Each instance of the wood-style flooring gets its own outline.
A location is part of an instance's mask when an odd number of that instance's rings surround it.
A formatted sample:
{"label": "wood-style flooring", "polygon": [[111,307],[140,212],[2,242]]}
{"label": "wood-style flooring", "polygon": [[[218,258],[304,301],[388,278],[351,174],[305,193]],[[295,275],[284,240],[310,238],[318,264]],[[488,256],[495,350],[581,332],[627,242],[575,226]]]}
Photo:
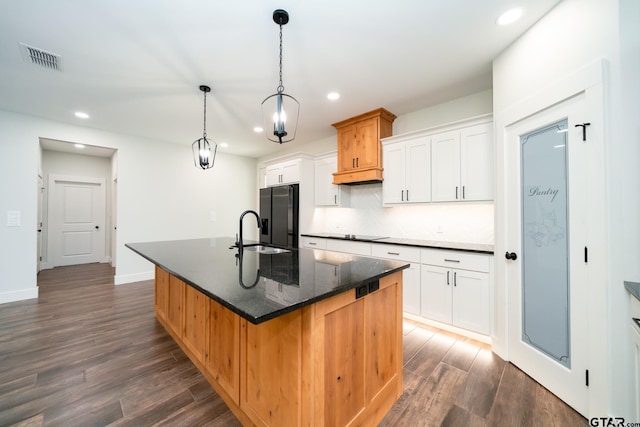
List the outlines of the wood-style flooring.
{"label": "wood-style flooring", "polygon": [[[43,270],[39,276],[39,298],[0,305],[0,426],[210,426],[240,426],[239,422],[155,319],[153,307],[153,281],[148,281],[119,286],[113,286],[113,269],[104,263]],[[380,425],[389,426],[587,426],[586,420],[518,369],[495,355],[485,345],[439,330],[406,323],[404,330],[404,393]]]}

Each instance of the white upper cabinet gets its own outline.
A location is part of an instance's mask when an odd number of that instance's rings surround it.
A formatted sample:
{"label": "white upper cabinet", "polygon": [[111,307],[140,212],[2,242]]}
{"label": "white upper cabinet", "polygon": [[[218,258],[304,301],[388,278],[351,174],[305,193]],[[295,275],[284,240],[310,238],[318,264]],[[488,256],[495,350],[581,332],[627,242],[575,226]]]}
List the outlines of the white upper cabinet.
{"label": "white upper cabinet", "polygon": [[298,183],[300,180],[300,165],[301,161],[298,159],[274,164],[266,166],[266,186],[275,186],[294,183]]}
{"label": "white upper cabinet", "polygon": [[315,160],[315,190],[314,197],[316,206],[332,206],[349,207],[350,197],[350,188],[343,185],[333,185],[333,174],[337,169],[337,157],[335,155]]}
{"label": "white upper cabinet", "polygon": [[460,159],[460,176],[464,200],[493,200],[494,196],[494,160],[493,127],[491,123],[468,127],[461,130],[460,147],[461,158]]}
{"label": "white upper cabinet", "polygon": [[398,142],[386,143],[383,148],[384,179],[383,184],[383,204],[392,204],[421,203],[431,201],[431,152],[429,136],[414,136]]}
{"label": "white upper cabinet", "polygon": [[432,201],[450,201],[493,200],[493,179],[494,173],[493,150],[493,135],[491,123],[486,123],[433,135],[431,139],[432,197]]}
{"label": "white upper cabinet", "polygon": [[258,168],[258,188],[265,188],[267,187],[266,174],[266,167],[260,167],[262,168]]}

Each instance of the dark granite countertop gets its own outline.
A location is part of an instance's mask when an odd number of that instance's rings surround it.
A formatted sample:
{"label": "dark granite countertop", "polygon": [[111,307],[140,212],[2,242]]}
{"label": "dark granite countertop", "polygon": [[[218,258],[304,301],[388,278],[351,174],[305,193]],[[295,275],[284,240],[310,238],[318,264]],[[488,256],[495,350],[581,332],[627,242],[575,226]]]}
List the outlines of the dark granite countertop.
{"label": "dark granite countertop", "polygon": [[442,249],[491,254],[494,254],[494,245],[490,244],[485,244],[458,242],[435,241],[427,240],[399,238],[380,236],[369,236],[349,235],[334,233],[304,233],[300,236],[345,240],[358,241],[373,243],[391,244],[398,245],[418,247]]}
{"label": "dark granite countertop", "polygon": [[640,300],[640,283],[638,282],[624,281],[624,285],[627,291],[633,296],[637,299]]}
{"label": "dark granite countertop", "polygon": [[289,252],[269,255],[245,249],[230,248],[234,243],[233,237],[137,243],[129,243],[125,246],[207,295],[254,324],[260,323],[337,294],[353,289],[408,267],[407,263],[312,249],[295,249]]}

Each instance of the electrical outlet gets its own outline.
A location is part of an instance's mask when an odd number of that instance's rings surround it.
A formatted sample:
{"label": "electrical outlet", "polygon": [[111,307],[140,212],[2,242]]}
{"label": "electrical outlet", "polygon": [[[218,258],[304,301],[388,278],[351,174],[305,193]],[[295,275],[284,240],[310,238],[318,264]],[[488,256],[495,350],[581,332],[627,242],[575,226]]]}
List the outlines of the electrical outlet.
{"label": "electrical outlet", "polygon": [[443,234],[444,233],[442,225],[438,225],[436,231],[436,233],[441,234]]}

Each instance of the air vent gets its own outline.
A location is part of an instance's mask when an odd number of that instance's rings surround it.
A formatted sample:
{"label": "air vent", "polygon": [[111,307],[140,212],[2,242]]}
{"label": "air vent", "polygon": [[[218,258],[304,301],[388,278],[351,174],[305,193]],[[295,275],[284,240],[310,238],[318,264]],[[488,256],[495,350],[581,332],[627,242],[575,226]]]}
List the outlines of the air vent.
{"label": "air vent", "polygon": [[61,71],[61,67],[62,57],[54,53],[48,52],[44,50],[27,45],[23,43],[19,43],[22,54],[25,61],[48,69]]}

